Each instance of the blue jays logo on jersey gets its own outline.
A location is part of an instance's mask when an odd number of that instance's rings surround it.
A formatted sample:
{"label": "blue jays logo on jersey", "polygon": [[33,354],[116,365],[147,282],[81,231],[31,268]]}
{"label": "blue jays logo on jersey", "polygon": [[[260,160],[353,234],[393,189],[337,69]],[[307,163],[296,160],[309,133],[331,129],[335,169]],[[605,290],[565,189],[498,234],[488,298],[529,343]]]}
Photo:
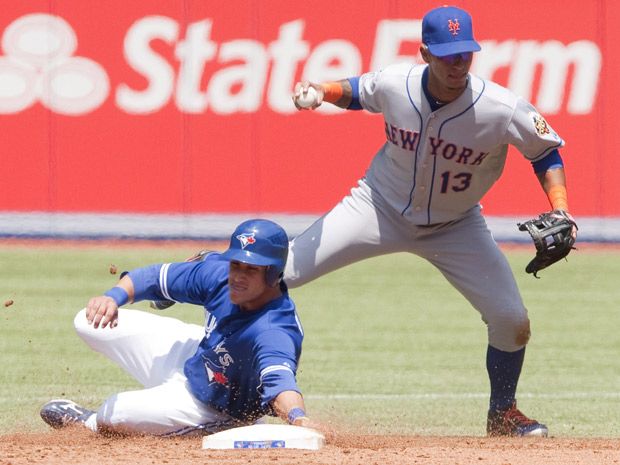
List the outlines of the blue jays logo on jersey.
{"label": "blue jays logo on jersey", "polygon": [[208,379],[209,384],[216,383],[224,386],[228,386],[228,379],[224,372],[224,368],[216,364],[210,360],[206,359],[204,364]]}
{"label": "blue jays logo on jersey", "polygon": [[256,242],[255,235],[254,233],[246,234],[248,233],[243,233],[236,236],[236,237],[241,243],[241,247],[243,250],[247,246]]}

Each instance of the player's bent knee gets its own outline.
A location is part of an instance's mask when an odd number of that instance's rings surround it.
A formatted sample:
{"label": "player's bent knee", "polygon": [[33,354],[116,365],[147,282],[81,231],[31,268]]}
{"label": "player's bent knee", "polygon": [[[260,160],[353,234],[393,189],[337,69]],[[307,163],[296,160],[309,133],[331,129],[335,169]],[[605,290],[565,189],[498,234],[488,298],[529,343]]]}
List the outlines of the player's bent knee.
{"label": "player's bent knee", "polygon": [[511,352],[522,349],[529,341],[531,335],[530,322],[526,315],[510,314],[505,314],[500,318],[498,318],[488,324],[488,328],[489,344],[503,351]]}
{"label": "player's bent knee", "polygon": [[527,345],[531,336],[531,331],[529,318],[525,322],[520,325],[517,329],[517,334],[515,340],[516,344],[523,346]]}
{"label": "player's bent knee", "polygon": [[81,333],[85,332],[88,329],[89,325],[86,316],[86,310],[85,308],[81,310],[76,314],[76,315],[73,322],[76,332]]}
{"label": "player's bent knee", "polygon": [[73,322],[74,324],[74,328],[78,336],[88,345],[92,348],[95,348],[95,345],[101,341],[108,341],[113,334],[111,330],[105,331],[102,328],[98,329],[88,322],[86,315],[86,309],[81,309],[76,315]]}

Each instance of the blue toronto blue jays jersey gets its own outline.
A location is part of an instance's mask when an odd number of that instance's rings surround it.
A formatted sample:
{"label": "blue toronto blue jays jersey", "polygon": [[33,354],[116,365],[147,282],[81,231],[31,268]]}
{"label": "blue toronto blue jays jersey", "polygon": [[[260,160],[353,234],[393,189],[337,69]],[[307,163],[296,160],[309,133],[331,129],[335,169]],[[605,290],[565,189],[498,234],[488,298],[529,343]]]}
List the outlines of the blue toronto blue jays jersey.
{"label": "blue toronto blue jays jersey", "polygon": [[273,414],[269,403],[281,392],[290,390],[299,392],[295,376],[301,352],[303,333],[294,304],[283,284],[283,295],[256,311],[243,311],[230,301],[228,284],[229,262],[216,253],[211,253],[204,261],[154,265],[129,272],[134,285],[135,301],[150,299],[160,300],[164,299],[204,306],[205,312],[205,335],[194,355],[185,362],[184,371],[188,379],[191,392],[200,401],[239,420],[252,421],[266,414]]}

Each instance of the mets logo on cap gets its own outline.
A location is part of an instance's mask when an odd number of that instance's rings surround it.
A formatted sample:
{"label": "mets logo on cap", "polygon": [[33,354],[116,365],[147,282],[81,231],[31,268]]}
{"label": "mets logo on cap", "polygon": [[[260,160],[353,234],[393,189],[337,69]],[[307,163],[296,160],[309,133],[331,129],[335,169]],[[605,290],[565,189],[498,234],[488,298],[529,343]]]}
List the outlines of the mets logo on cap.
{"label": "mets logo on cap", "polygon": [[460,25],[458,19],[455,18],[455,20],[449,19],[448,22],[448,28],[452,35],[458,35],[458,34],[460,30]]}
{"label": "mets logo on cap", "polygon": [[464,10],[454,7],[445,6],[436,8],[428,12],[424,17],[422,21],[422,42],[427,46],[430,53],[435,56],[442,57],[461,53],[474,52],[480,51],[481,47],[475,40],[473,34],[473,28],[471,16]]}
{"label": "mets logo on cap", "polygon": [[236,236],[236,238],[240,241],[242,250],[246,248],[245,247],[256,242],[255,235],[255,233],[243,233]]}

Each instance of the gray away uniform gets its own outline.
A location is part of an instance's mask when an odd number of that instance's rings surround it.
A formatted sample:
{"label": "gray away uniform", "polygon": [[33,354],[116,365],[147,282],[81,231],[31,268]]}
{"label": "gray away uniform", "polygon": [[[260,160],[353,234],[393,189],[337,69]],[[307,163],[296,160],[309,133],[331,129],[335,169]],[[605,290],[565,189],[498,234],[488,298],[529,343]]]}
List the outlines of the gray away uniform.
{"label": "gray away uniform", "polygon": [[488,327],[489,344],[503,351],[515,351],[524,346],[516,337],[527,320],[527,313],[508,262],[493,238],[481,213],[480,200],[502,173],[509,144],[515,146],[531,163],[539,160],[565,144],[532,105],[503,87],[470,74],[467,87],[459,98],[433,112],[422,88],[422,78],[426,65],[413,66],[405,64],[391,66],[381,71],[364,74],[359,79],[359,102],[364,110],[383,114],[386,142],[375,156],[366,174],[342,201],[292,241],[284,277],[289,287],[294,288],[346,265],[375,256],[398,252],[410,252],[430,261],[447,279],[481,314]]}

